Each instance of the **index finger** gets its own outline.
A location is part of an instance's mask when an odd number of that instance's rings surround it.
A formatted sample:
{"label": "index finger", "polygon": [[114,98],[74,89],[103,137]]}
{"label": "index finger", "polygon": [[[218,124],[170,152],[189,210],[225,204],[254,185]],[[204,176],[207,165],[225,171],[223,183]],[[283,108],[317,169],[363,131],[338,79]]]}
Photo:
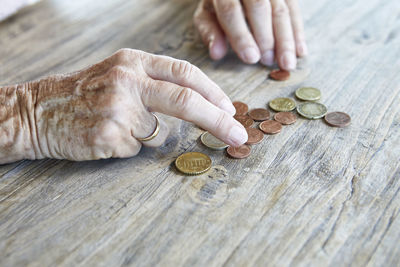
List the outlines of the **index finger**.
{"label": "index finger", "polygon": [[159,112],[179,118],[193,123],[208,131],[224,142],[232,146],[238,146],[244,144],[248,138],[245,128],[229,114],[209,102],[197,92],[189,88],[176,85],[168,82],[149,79],[143,86],[142,91],[142,98],[145,106],[152,111]]}

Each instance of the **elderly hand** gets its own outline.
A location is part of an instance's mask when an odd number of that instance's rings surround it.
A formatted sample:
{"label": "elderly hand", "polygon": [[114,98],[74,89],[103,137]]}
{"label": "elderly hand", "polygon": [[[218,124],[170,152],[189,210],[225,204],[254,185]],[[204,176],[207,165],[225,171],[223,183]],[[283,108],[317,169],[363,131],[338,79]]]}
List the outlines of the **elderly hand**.
{"label": "elderly hand", "polygon": [[[142,144],[138,139],[151,135],[156,126],[156,120],[151,112],[159,112],[192,122],[209,131],[227,143],[234,146],[240,145],[247,141],[247,134],[243,126],[232,117],[235,110],[230,100],[222,90],[201,71],[190,63],[164,56],[158,56],[135,50],[123,49],[101,62],[81,71],[66,75],[57,75],[33,82],[23,86],[1,88],[2,104],[6,101],[5,95],[11,97],[15,95],[19,103],[8,111],[8,117],[20,118],[10,124],[14,125],[13,131],[7,130],[5,124],[0,124],[0,132],[9,136],[14,135],[14,144],[0,137],[0,147],[8,147],[10,153],[10,146],[17,145],[18,141],[25,141],[16,149],[20,155],[8,155],[0,152],[0,164],[24,158],[37,159],[46,157],[51,158],[78,160],[90,160],[114,157],[131,157],[138,153]],[[169,133],[165,123],[161,121],[160,133],[151,141],[142,142],[147,146],[161,146]],[[7,114],[7,109],[0,109],[1,115]],[[14,101],[9,99],[8,106]]]}
{"label": "elderly hand", "polygon": [[225,56],[228,50],[227,41],[228,40],[233,49],[242,61],[246,63],[253,64],[259,61],[265,65],[272,65],[276,60],[282,69],[289,70],[295,69],[297,62],[296,55],[301,57],[307,55],[307,49],[300,9],[297,0],[201,0],[194,15],[194,22],[204,42],[208,47],[211,58],[217,60]]}

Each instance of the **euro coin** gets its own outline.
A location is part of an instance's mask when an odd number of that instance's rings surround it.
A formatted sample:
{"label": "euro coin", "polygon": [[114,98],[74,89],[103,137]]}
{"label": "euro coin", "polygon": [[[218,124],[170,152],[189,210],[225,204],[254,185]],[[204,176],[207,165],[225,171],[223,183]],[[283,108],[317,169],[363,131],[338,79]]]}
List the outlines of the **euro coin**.
{"label": "euro coin", "polygon": [[273,80],[280,81],[284,81],[289,79],[290,77],[290,72],[284,70],[276,69],[277,70],[272,70],[269,75]]}
{"label": "euro coin", "polygon": [[320,103],[312,102],[306,102],[297,106],[297,112],[302,116],[309,119],[319,119],[325,116],[327,112],[327,110],[326,106]]}
{"label": "euro coin", "polygon": [[246,128],[246,129],[248,136],[248,141],[245,143],[248,145],[252,145],[260,143],[263,140],[264,136],[263,132],[255,128]]}
{"label": "euro coin", "polygon": [[208,132],[206,132],[202,134],[200,139],[203,144],[209,148],[216,150],[222,150],[228,147],[229,146],[222,141],[214,136],[210,133]]}
{"label": "euro coin", "polygon": [[234,102],[233,103],[234,108],[235,106],[236,111],[235,115],[246,115],[248,111],[248,105],[242,102],[238,101]]}
{"label": "euro coin", "polygon": [[320,99],[321,97],[321,93],[319,89],[311,87],[304,87],[297,89],[295,94],[297,98],[298,98],[305,101],[316,101]]}
{"label": "euro coin", "polygon": [[295,123],[297,119],[297,117],[294,113],[290,112],[279,112],[274,115],[275,122],[276,121],[284,125],[289,125]]}
{"label": "euro coin", "polygon": [[277,98],[269,102],[269,104],[270,108],[278,112],[286,112],[294,110],[296,108],[296,104],[294,100],[290,98]]}
{"label": "euro coin", "polygon": [[251,152],[251,148],[249,146],[245,145],[240,145],[242,146],[236,147],[229,146],[227,149],[227,153],[232,157],[237,159],[241,159],[245,158],[249,156]]}
{"label": "euro coin", "polygon": [[267,134],[276,134],[278,133],[282,130],[282,126],[279,122],[271,120],[269,120],[262,122],[259,126],[260,130]]}
{"label": "euro coin", "polygon": [[266,109],[261,108],[257,108],[252,110],[248,113],[249,117],[256,121],[261,121],[268,120],[270,117],[270,112]]}
{"label": "euro coin", "polygon": [[251,127],[254,123],[254,120],[249,117],[250,116],[244,115],[235,115],[234,118],[239,122],[246,128],[247,128]]}
{"label": "euro coin", "polygon": [[351,124],[351,117],[347,114],[343,112],[331,112],[325,115],[325,121],[330,125],[336,127],[345,127]]}
{"label": "euro coin", "polygon": [[175,161],[175,165],[178,170],[183,173],[189,175],[198,175],[206,172],[211,168],[212,162],[210,158],[206,155],[202,153],[196,152],[189,152],[179,156]]}

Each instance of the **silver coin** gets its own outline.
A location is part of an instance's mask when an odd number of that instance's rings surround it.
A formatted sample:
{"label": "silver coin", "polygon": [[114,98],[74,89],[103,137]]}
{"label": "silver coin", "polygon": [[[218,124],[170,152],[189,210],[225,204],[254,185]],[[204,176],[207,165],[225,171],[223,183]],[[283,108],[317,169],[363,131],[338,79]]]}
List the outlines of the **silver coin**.
{"label": "silver coin", "polygon": [[208,132],[204,132],[201,136],[201,141],[203,144],[209,148],[216,150],[222,150],[228,147],[228,145],[214,136],[210,133]]}
{"label": "silver coin", "polygon": [[302,116],[309,119],[319,119],[323,117],[327,114],[327,110],[326,106],[320,103],[312,102],[306,102],[297,106],[297,112]]}

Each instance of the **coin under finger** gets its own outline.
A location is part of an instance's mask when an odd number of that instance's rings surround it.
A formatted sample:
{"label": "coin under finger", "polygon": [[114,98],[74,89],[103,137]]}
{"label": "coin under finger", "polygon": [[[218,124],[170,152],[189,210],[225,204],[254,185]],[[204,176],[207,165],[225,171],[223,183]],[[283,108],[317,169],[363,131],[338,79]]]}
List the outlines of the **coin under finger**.
{"label": "coin under finger", "polygon": [[297,121],[297,117],[294,113],[290,112],[279,112],[274,115],[275,122],[276,121],[284,125],[289,125],[294,123]]}
{"label": "coin under finger", "polygon": [[263,131],[262,133],[259,129],[253,128],[246,128],[246,129],[248,136],[248,140],[246,143],[246,144],[251,145],[257,144],[261,142],[263,140],[264,136]]}
{"label": "coin under finger", "polygon": [[277,98],[269,102],[269,104],[270,108],[278,112],[286,112],[294,110],[296,107],[296,103],[293,99],[289,98]]}
{"label": "coin under finger", "polygon": [[222,141],[208,132],[205,132],[201,135],[201,139],[200,137],[202,143],[209,148],[216,150],[222,150],[228,147],[229,146]]}
{"label": "coin under finger", "polygon": [[270,112],[266,109],[261,108],[257,108],[252,110],[248,113],[249,117],[256,121],[261,121],[268,120],[270,117]]}
{"label": "coin under finger", "polygon": [[212,162],[210,158],[206,155],[202,153],[196,152],[190,152],[180,155],[175,161],[175,165],[177,169],[181,172],[185,174],[192,175],[198,175],[204,173],[210,169],[212,164]]}
{"label": "coin under finger", "polygon": [[326,106],[320,103],[312,102],[307,102],[300,104],[297,108],[297,112],[302,116],[309,119],[319,119],[325,116],[327,112],[327,110]]}
{"label": "coin under finger", "polygon": [[290,77],[290,72],[284,70],[278,69],[274,70],[272,70],[269,75],[270,77],[271,78],[277,81],[284,81],[289,79]]}
{"label": "coin under finger", "polygon": [[249,117],[250,116],[244,115],[235,115],[234,118],[239,122],[246,128],[247,128],[251,127],[254,123],[254,120]]}
{"label": "coin under finger", "polygon": [[269,120],[262,122],[259,126],[260,130],[267,134],[276,134],[278,133],[282,130],[282,126],[279,122],[271,120]]}
{"label": "coin under finger", "polygon": [[239,101],[235,101],[234,103],[233,101],[233,106],[235,107],[236,111],[235,115],[243,115],[247,114],[248,110],[248,105],[244,103]]}
{"label": "coin under finger", "polygon": [[305,101],[316,101],[320,99],[321,97],[321,93],[319,89],[311,87],[302,87],[298,89],[297,89],[295,94],[297,98],[298,98]]}
{"label": "coin under finger", "polygon": [[230,146],[227,148],[227,152],[229,155],[230,156],[234,158],[241,159],[245,158],[249,156],[251,152],[251,148],[247,145],[242,145],[238,147],[234,147]]}
{"label": "coin under finger", "polygon": [[345,127],[351,124],[351,117],[347,114],[343,112],[331,112],[325,115],[325,121],[330,125],[336,127]]}

